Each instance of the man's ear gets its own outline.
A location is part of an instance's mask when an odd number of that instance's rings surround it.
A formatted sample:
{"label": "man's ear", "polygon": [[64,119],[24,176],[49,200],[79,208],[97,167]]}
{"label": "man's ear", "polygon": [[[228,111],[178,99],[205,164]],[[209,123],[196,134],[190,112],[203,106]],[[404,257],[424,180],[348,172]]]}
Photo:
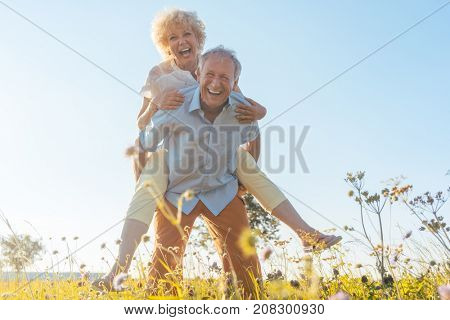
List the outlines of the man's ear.
{"label": "man's ear", "polygon": [[240,92],[239,85],[238,87],[239,78],[238,78],[234,80],[233,89],[233,91]]}

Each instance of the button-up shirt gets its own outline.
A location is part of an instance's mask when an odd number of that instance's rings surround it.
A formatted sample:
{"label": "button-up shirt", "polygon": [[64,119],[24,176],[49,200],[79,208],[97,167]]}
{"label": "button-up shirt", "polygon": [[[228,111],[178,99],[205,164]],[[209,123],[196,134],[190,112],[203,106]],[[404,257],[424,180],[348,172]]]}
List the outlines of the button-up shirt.
{"label": "button-up shirt", "polygon": [[188,190],[192,190],[194,194],[193,199],[183,199],[182,211],[187,215],[193,210],[198,201],[202,201],[205,205],[214,215],[218,215],[231,201],[237,194],[238,184],[235,174],[237,162],[237,151],[240,146],[257,138],[259,131],[256,122],[249,124],[242,124],[237,121],[235,109],[238,103],[249,104],[241,93],[231,92],[226,105],[212,123],[206,119],[200,104],[200,90],[199,85],[179,90],[186,97],[182,106],[175,110],[164,111],[160,110],[153,116],[152,121],[140,134],[141,146],[148,151],[155,151],[161,141],[164,141],[163,146],[168,150],[166,160],[169,171],[169,181],[166,198],[170,203],[177,207],[181,195]]}

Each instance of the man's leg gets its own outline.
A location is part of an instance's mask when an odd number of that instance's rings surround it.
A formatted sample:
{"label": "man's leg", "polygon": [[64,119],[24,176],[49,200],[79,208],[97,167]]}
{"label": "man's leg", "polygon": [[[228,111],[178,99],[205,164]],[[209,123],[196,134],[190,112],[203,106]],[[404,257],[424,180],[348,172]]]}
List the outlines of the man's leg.
{"label": "man's leg", "polygon": [[[188,215],[182,214],[180,223],[177,225],[172,224],[167,217],[167,215],[177,216],[177,209],[166,201],[165,206],[166,210],[162,211],[159,207],[154,217],[155,241],[153,255],[151,259],[148,284],[150,290],[154,292],[157,288],[158,281],[162,279],[171,280],[175,280],[177,274],[182,273],[182,261],[187,242],[194,223],[199,214],[197,207]],[[173,289],[168,283],[165,290],[169,290]]]}
{"label": "man's leg", "polygon": [[209,231],[214,240],[220,256],[222,259],[225,272],[233,272],[236,276],[237,280],[241,283],[244,290],[244,298],[251,299],[258,298],[260,291],[259,284],[261,277],[261,267],[256,253],[249,254],[240,246],[239,241],[243,232],[250,229],[248,218],[243,201],[236,196],[218,216],[215,216],[205,208],[201,211]]}

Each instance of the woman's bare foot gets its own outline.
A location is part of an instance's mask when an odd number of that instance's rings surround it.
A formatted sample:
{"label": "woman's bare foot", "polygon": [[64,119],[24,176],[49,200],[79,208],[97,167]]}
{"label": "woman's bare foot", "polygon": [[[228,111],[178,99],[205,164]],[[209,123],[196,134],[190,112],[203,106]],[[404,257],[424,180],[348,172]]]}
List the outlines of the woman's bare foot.
{"label": "woman's bare foot", "polygon": [[303,232],[299,233],[304,249],[304,253],[318,252],[329,248],[338,243],[342,240],[341,236],[330,235],[326,235],[316,231],[317,232],[311,233],[307,233]]}

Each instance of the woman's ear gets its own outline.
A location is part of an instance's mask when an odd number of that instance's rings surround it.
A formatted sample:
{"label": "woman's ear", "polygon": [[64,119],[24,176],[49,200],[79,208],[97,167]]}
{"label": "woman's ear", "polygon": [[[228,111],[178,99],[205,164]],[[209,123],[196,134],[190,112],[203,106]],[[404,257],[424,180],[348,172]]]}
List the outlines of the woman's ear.
{"label": "woman's ear", "polygon": [[200,68],[197,68],[195,72],[197,82],[199,80],[200,72]]}

